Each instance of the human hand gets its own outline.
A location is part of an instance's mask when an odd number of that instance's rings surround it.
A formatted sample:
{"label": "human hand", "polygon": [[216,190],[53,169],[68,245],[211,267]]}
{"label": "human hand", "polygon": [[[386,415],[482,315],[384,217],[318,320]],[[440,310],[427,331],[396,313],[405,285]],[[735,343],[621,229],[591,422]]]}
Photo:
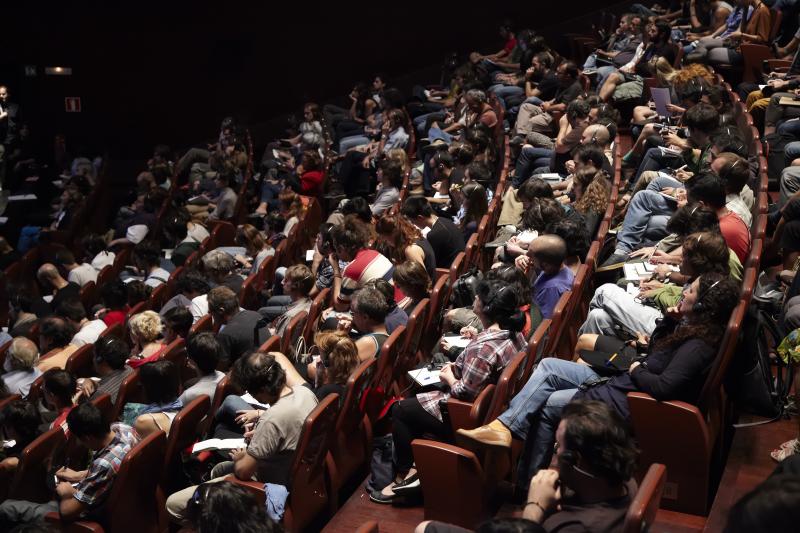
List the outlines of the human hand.
{"label": "human hand", "polygon": [[235,462],[239,460],[245,456],[246,454],[246,448],[238,448],[240,449],[231,450],[229,454],[230,459]]}
{"label": "human hand", "polygon": [[536,502],[546,513],[555,510],[561,499],[561,493],[559,483],[559,472],[552,469],[542,469],[535,475],[530,484],[527,500],[529,502]]}
{"label": "human hand", "polygon": [[574,160],[569,160],[565,163],[565,167],[569,175],[570,174],[574,174],[576,166]]}
{"label": "human hand", "polygon": [[66,467],[63,467],[56,471],[55,476],[60,480],[65,482],[74,483],[78,482],[84,478],[83,473],[76,471]]}
{"label": "human hand", "polygon": [[60,500],[66,499],[72,497],[77,491],[70,482],[63,481],[57,484],[55,488],[56,492]]}
{"label": "human hand", "polygon": [[643,247],[631,253],[630,256],[632,258],[645,257],[649,258],[655,251],[655,247]]}
{"label": "human hand", "polygon": [[515,258],[515,266],[525,272],[527,272],[530,266],[530,258],[526,255],[520,255]]}
{"label": "human hand", "polygon": [[687,181],[689,179],[694,176],[693,172],[684,170],[677,170],[675,173],[675,178],[683,182]]}
{"label": "human hand", "polygon": [[674,114],[683,114],[686,110],[685,108],[670,103],[666,105],[666,109],[670,112]]}
{"label": "human hand", "polygon": [[79,393],[83,395],[86,398],[90,398],[94,393],[96,389],[96,385],[93,379],[87,378],[83,378],[80,382],[78,386]]}
{"label": "human hand", "polygon": [[664,264],[660,264],[655,267],[654,274],[657,279],[662,281],[666,280],[667,275],[673,271],[668,265]]}
{"label": "human hand", "polygon": [[651,280],[641,281],[639,285],[640,295],[646,297],[649,295],[647,293],[656,289],[663,287],[663,283],[659,281],[650,279]]}
{"label": "human hand", "polygon": [[630,365],[629,369],[629,373],[631,373],[641,364],[639,361],[635,361]]}
{"label": "human hand", "polygon": [[688,201],[685,189],[677,189],[676,193],[677,205],[679,208],[684,207],[687,203]]}
{"label": "human hand", "polygon": [[239,410],[235,419],[238,424],[243,425],[255,422],[260,416],[260,410]]}
{"label": "human hand", "polygon": [[452,387],[453,383],[457,380],[453,372],[453,364],[447,364],[440,370],[439,377],[441,381],[446,383],[447,385]]}
{"label": "human hand", "polygon": [[461,336],[465,338],[472,339],[476,338],[478,334],[477,328],[470,326],[464,326],[459,332]]}

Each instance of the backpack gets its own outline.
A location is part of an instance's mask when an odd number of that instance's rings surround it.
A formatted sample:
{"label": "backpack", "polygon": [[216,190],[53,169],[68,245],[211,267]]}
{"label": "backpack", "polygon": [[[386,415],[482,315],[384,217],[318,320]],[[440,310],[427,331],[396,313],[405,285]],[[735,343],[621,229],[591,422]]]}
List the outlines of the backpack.
{"label": "backpack", "polygon": [[769,353],[774,350],[784,337],[785,333],[773,317],[758,302],[754,302],[750,307],[744,321],[737,349],[726,377],[725,389],[741,411],[775,420],[781,417],[786,409],[793,376],[793,366],[791,362],[785,364],[779,357],[771,358]]}
{"label": "backpack", "polygon": [[475,297],[477,285],[483,278],[482,273],[475,267],[473,267],[458,278],[454,283],[451,291],[450,302],[454,308],[471,307]]}

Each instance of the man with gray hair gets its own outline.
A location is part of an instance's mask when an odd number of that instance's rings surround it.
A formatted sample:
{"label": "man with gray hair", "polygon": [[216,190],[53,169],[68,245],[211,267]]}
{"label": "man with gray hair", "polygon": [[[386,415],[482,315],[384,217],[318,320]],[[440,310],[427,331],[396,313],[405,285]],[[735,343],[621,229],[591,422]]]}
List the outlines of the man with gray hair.
{"label": "man with gray hair", "polygon": [[202,265],[203,271],[206,275],[211,287],[220,286],[225,286],[231,289],[234,293],[239,294],[243,280],[240,275],[236,274],[234,271],[236,264],[234,258],[229,254],[219,249],[209,251],[202,257]]}
{"label": "man with gray hair", "polygon": [[1,378],[11,394],[18,394],[23,397],[27,396],[31,385],[42,373],[36,366],[38,362],[39,354],[36,344],[32,341],[24,337],[18,337],[13,339],[12,343],[8,350],[3,366],[4,373]]}

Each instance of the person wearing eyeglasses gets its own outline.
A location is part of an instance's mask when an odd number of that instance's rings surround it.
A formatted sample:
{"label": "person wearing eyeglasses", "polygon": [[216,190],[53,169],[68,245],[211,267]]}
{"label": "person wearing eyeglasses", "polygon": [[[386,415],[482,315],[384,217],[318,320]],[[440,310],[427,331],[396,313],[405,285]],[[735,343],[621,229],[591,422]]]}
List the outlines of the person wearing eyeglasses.
{"label": "person wearing eyeglasses", "polygon": [[[552,452],[553,460],[549,468],[540,470],[530,481],[521,519],[511,519],[521,526],[513,531],[616,531],[621,530],[629,506],[638,488],[633,478],[638,452],[633,438],[625,422],[613,409],[603,402],[588,400],[575,400],[564,408],[555,435],[555,444]],[[415,533],[462,533],[467,529],[434,521],[424,521],[415,529]],[[488,526],[498,525],[510,519],[492,519],[477,527],[477,531],[499,531]]]}
{"label": "person wearing eyeglasses", "polygon": [[551,357],[543,358],[524,387],[511,401],[508,409],[495,420],[474,430],[458,430],[458,435],[483,446],[510,448],[513,439],[524,440],[526,445],[519,467],[518,481],[525,483],[540,469],[549,464],[553,442],[562,410],[573,399],[602,400],[627,420],[630,416],[626,393],[637,391],[648,393],[659,401],[681,400],[690,403],[696,402],[716,355],[731,312],[739,302],[740,285],[725,274],[707,274],[697,278],[683,289],[682,296],[677,305],[669,310],[650,337],[639,335],[633,346],[615,337],[583,334],[579,339],[577,347],[581,358],[574,362]]}

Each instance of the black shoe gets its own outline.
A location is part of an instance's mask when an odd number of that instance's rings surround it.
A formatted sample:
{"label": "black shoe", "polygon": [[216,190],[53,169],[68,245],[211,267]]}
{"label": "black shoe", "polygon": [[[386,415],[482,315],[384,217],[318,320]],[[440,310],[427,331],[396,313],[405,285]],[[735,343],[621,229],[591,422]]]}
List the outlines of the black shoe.
{"label": "black shoe", "polygon": [[421,485],[418,474],[416,473],[409,477],[398,483],[396,483],[392,490],[397,495],[407,495],[408,493],[417,492],[421,490]]}
{"label": "black shoe", "polygon": [[396,497],[395,495],[384,495],[379,491],[370,491],[369,496],[370,500],[376,503],[383,504],[392,504]]}

